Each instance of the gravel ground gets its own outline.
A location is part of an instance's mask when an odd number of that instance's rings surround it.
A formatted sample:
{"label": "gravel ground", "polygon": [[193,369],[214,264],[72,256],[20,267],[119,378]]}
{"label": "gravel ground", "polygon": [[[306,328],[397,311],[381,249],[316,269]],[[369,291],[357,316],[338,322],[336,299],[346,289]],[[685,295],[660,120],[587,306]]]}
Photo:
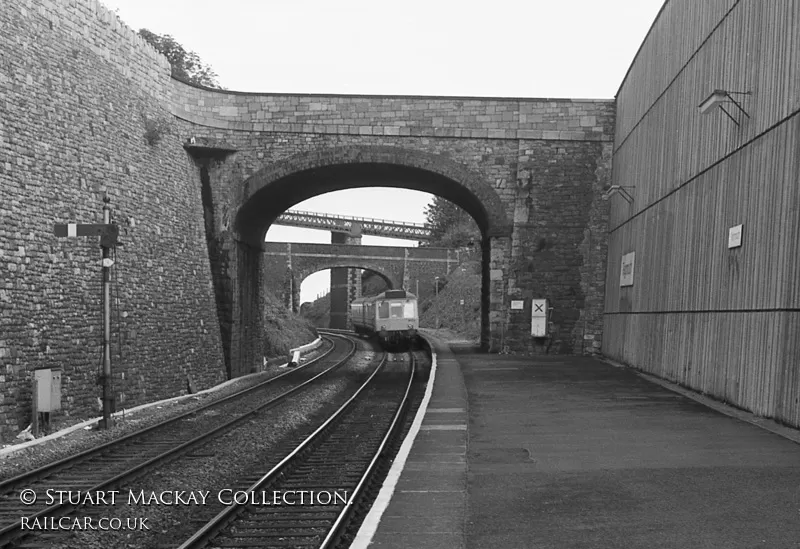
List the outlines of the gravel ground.
{"label": "gravel ground", "polygon": [[[178,415],[192,410],[247,388],[284,372],[278,365],[271,365],[264,372],[236,380],[231,384],[216,391],[192,396],[144,409],[115,419],[115,426],[111,430],[79,429],[65,435],[42,443],[18,450],[0,457],[0,480],[6,479],[110,441]],[[307,360],[316,357],[328,347],[324,345],[302,357]],[[86,419],[75,419],[77,424]]]}
{"label": "gravel ground", "polygon": [[[304,392],[293,400],[245,423],[234,431],[212,441],[206,447],[194,451],[191,455],[160,467],[158,472],[147,476],[122,489],[117,505],[80,511],[74,516],[116,517],[122,519],[122,524],[144,519],[149,529],[129,531],[73,531],[68,539],[49,545],[55,549],[154,549],[160,547],[176,547],[186,539],[203,523],[223,509],[217,498],[221,490],[236,490],[250,485],[252,472],[276,464],[290,448],[288,443],[297,439],[299,432],[309,432],[315,423],[352,393],[354,380],[363,378],[363,373],[375,364],[375,352],[359,352],[346,370],[335,372],[326,385]],[[209,492],[205,504],[147,505],[136,503],[129,505],[128,496],[130,492],[137,494],[144,494],[180,491],[196,493],[200,491]]]}

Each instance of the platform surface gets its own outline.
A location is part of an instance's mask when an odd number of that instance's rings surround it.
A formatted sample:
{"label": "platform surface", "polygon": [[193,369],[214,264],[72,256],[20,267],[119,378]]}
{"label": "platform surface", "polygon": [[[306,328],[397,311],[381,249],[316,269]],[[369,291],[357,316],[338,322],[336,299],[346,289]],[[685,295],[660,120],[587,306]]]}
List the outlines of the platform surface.
{"label": "platform surface", "polygon": [[388,505],[368,546],[374,548],[516,548],[535,549],[655,548],[800,549],[800,445],[751,424],[720,413],[647,380],[633,372],[589,357],[519,357],[479,354],[453,346],[454,354],[440,353],[437,378],[425,419]]}

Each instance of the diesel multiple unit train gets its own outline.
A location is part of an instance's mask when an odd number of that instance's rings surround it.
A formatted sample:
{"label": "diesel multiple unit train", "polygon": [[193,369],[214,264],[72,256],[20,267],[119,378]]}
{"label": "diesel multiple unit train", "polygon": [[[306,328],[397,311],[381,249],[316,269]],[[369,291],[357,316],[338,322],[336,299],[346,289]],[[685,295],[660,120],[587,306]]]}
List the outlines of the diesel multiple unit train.
{"label": "diesel multiple unit train", "polygon": [[404,290],[388,290],[375,296],[358,298],[351,303],[350,308],[352,323],[355,331],[361,334],[376,335],[384,346],[396,347],[413,345],[416,340],[419,323],[416,296]]}

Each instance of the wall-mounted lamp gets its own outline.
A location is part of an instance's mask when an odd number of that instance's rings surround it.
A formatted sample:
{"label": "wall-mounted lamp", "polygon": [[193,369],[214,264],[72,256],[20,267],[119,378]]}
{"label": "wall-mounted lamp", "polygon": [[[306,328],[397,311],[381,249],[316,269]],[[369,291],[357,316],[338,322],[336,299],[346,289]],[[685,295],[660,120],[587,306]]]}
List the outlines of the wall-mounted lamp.
{"label": "wall-mounted lamp", "polygon": [[741,95],[750,95],[751,91],[743,92],[735,92],[716,89],[697,107],[700,109],[701,114],[706,114],[711,111],[714,107],[719,107],[738,127],[740,124],[723,106],[724,103],[733,103],[745,117],[749,118],[749,116],[743,108],[732,96],[732,94]]}
{"label": "wall-mounted lamp", "polygon": [[629,188],[635,188],[635,186],[629,186],[613,185],[606,189],[603,194],[602,197],[603,200],[608,200],[611,196],[615,194],[620,194],[630,205],[633,201],[633,196],[629,192],[624,189]]}

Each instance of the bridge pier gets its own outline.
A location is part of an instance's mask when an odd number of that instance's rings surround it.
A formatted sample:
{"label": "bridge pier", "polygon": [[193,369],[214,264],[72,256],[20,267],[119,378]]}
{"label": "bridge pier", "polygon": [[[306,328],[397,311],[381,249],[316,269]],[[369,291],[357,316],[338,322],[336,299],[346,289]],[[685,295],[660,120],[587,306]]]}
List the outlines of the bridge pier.
{"label": "bridge pier", "polygon": [[482,307],[482,322],[481,347],[490,352],[507,352],[509,347],[506,340],[509,321],[508,304],[506,298],[508,291],[506,280],[507,275],[504,271],[504,266],[508,263],[511,247],[511,237],[485,237],[482,249],[483,257],[482,266],[483,270]]}
{"label": "bridge pier", "polygon": [[[330,269],[330,328],[339,329],[350,329],[352,325],[349,313],[349,303],[361,294],[360,287],[361,283],[358,270],[344,267],[335,267]],[[361,236],[338,232],[331,232],[331,244],[340,244],[361,245]]]}

